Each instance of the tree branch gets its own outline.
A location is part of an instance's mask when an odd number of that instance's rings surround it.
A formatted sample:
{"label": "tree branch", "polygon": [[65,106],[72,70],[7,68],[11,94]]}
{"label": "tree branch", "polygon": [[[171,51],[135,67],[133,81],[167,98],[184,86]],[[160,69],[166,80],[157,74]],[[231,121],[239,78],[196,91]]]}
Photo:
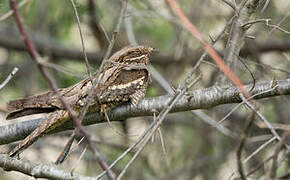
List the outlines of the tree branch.
{"label": "tree branch", "polygon": [[[242,101],[239,95],[240,92],[238,88],[234,87],[231,87],[221,92],[216,87],[211,87],[209,88],[187,92],[174,106],[170,112],[179,112],[192,110],[197,109],[206,109],[220,105],[224,104],[237,103]],[[136,107],[125,105],[117,108],[108,114],[111,121],[120,121],[129,117],[146,116],[153,115],[152,108],[160,112],[166,105],[171,98],[170,94],[158,97],[145,99]],[[44,118],[39,119],[34,119],[22,122],[19,122],[12,124],[4,126],[0,126],[0,144],[6,144],[22,139],[30,133],[37,127],[40,125]],[[255,99],[259,99],[282,95],[290,95],[290,79],[286,79],[273,82],[274,81],[266,81],[257,83],[255,87],[252,91],[252,94],[260,94],[256,96],[255,95]],[[83,123],[84,125],[88,125],[106,122],[105,118],[97,113],[86,116]],[[53,131],[52,133],[73,129],[73,123],[69,121]],[[248,84],[250,85],[244,86],[248,89],[252,88],[252,84]],[[272,84],[277,84],[274,89]]]}
{"label": "tree branch", "polygon": [[[231,27],[227,41],[225,50],[224,57],[223,57],[226,64],[231,70],[235,72],[235,68],[237,64],[239,55],[244,42],[245,34],[246,30],[240,25],[247,22],[252,12],[249,9],[246,5],[244,4],[248,2],[245,0],[246,1],[241,1],[235,12],[235,14]],[[221,87],[227,86],[231,83],[225,75],[220,70],[216,84],[217,85]]]}
{"label": "tree branch", "polygon": [[66,180],[70,179],[81,180],[93,180],[94,178],[89,177],[80,175],[75,173],[68,172],[57,167],[58,166],[45,165],[37,164],[29,161],[19,160],[15,158],[12,158],[7,155],[3,154],[0,154],[0,167],[1,167],[7,171],[12,170],[24,173],[35,178],[45,178],[49,179]]}
{"label": "tree branch", "polygon": [[[10,6],[14,13],[15,20],[19,30],[24,42],[28,49],[28,51],[33,60],[37,65],[39,69],[39,70],[43,77],[47,82],[50,87],[57,96],[64,107],[69,114],[74,124],[84,136],[88,144],[95,156],[97,160],[97,161],[104,170],[107,170],[107,164],[104,160],[100,153],[95,146],[91,140],[91,138],[81,123],[81,119],[79,119],[75,112],[72,108],[70,104],[69,104],[65,101],[64,97],[59,94],[57,86],[54,79],[53,78],[46,68],[41,64],[41,58],[36,48],[35,47],[34,43],[31,42],[25,29],[23,23],[22,17],[19,11],[17,6],[17,2],[14,0],[10,0]],[[107,173],[109,179],[115,179],[114,174],[110,169]],[[86,59],[86,63],[88,64],[87,59]],[[85,50],[83,49],[83,50],[85,54]],[[90,75],[90,71],[88,70],[88,71]],[[86,57],[86,53],[85,56]]]}
{"label": "tree branch", "polygon": [[[53,40],[53,37],[46,36],[35,32],[28,33],[31,38],[31,40],[35,45],[39,53],[45,56],[48,56],[52,58],[52,60],[56,60],[59,58],[68,59],[78,61],[83,61],[83,54],[80,50],[64,46],[57,42]],[[16,29],[8,26],[0,25],[0,46],[5,48],[10,49],[17,51],[27,51],[27,48],[24,44],[16,31]],[[254,46],[256,52],[260,53],[264,53],[273,51],[286,52],[290,52],[290,42],[287,41],[283,42],[268,41],[270,42],[263,44],[258,43],[255,41],[251,41],[249,44]],[[176,59],[172,56],[156,55],[154,57],[153,63],[161,65],[167,65],[171,63],[190,62],[194,59],[198,59],[202,53],[198,51],[193,51],[190,55],[186,57],[182,57],[180,60]],[[99,64],[101,63],[104,52],[88,52],[87,54],[88,58],[92,64]],[[251,54],[251,51],[248,49],[248,43],[241,51],[240,55],[245,57]],[[222,55],[222,51],[218,53]]]}

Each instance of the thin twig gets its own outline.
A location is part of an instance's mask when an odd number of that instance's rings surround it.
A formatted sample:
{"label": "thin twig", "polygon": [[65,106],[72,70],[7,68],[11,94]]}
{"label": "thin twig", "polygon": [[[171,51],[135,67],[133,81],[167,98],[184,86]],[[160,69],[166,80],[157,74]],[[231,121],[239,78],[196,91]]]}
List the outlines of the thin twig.
{"label": "thin twig", "polygon": [[233,83],[237,85],[246,96],[248,96],[248,91],[243,88],[244,86],[240,79],[237,77],[225,63],[224,61],[218,54],[211,45],[207,42],[203,36],[198,30],[190,21],[186,16],[179,6],[175,0],[168,0],[169,3],[173,9],[180,18],[187,30],[203,44],[205,49],[209,54],[215,61],[219,67]]}
{"label": "thin twig", "polygon": [[[126,12],[127,0],[123,0],[119,19],[117,24],[113,35],[107,51],[105,57],[104,57],[102,62],[97,73],[94,74],[95,78],[92,82],[92,86],[90,90],[86,99],[86,103],[82,109],[82,110],[79,116],[80,119],[83,119],[91,103],[93,94],[95,88],[99,83],[99,78],[98,78],[101,72],[101,70],[107,61],[112,49],[114,45],[117,34],[119,31],[121,24]],[[77,132],[74,132],[72,136],[70,138],[67,144],[67,148],[69,143],[69,142],[73,141]],[[109,169],[107,170],[105,170],[105,172],[110,174],[111,170]],[[69,149],[70,148],[66,149],[69,150]],[[76,129],[75,131],[77,131]]]}
{"label": "thin twig", "polygon": [[[109,168],[113,167],[116,163],[128,154],[132,149],[136,147],[145,136],[148,134],[151,126],[152,128],[154,124],[152,123],[150,127],[141,135],[136,142],[121,155],[111,164]],[[198,61],[195,66],[189,74],[188,73],[187,79],[191,77],[194,71],[200,64],[204,58],[207,54],[205,51]],[[174,92],[167,81],[163,78],[164,80],[160,81],[162,82],[158,81],[158,82],[162,84],[162,83],[166,84],[162,87],[170,94],[173,94]],[[213,44],[218,41],[221,37],[223,33],[224,33],[226,28],[224,28],[220,34],[218,36],[213,43]],[[106,172],[102,172],[97,178],[97,179],[101,178],[104,174]],[[127,26],[130,26],[130,23],[127,23],[126,26],[126,28],[128,28],[127,31],[131,29]],[[134,35],[132,32],[130,35],[133,35],[134,38],[130,38],[132,39],[135,39]],[[225,26],[227,27],[229,24],[229,23]],[[137,45],[137,42],[133,42],[131,43],[136,43]],[[157,80],[160,79],[159,77]],[[129,18],[128,22],[130,20]],[[232,20],[231,18],[230,22]],[[161,74],[160,76],[162,77]]]}
{"label": "thin twig", "polygon": [[14,69],[12,71],[7,77],[0,85],[0,91],[5,85],[6,87],[6,85],[13,77],[17,72],[19,69],[18,67],[14,67]]}
{"label": "thin twig", "polygon": [[74,0],[71,0],[71,2],[74,12],[75,16],[77,20],[77,23],[80,37],[82,46],[82,50],[84,55],[86,67],[88,75],[91,81],[92,82],[93,82],[92,77],[92,75],[90,69],[90,65],[88,60],[85,46],[84,39],[82,31],[80,24],[80,20],[79,17],[78,12],[75,5]]}
{"label": "thin twig", "polygon": [[[201,111],[194,111],[192,110],[191,112],[196,115],[200,118],[205,122],[216,128],[219,131],[225,135],[232,137],[236,136],[231,132],[231,131],[220,124],[220,122],[217,122],[210,117],[206,115],[206,114]],[[230,26],[234,18],[234,15],[227,23],[222,30],[217,36],[216,38],[212,40],[211,44],[212,46],[215,45],[216,42],[220,40],[223,35],[228,27],[229,26]],[[206,51],[205,50],[199,60],[200,62],[204,62],[204,57],[209,53]],[[216,66],[215,63],[214,65]]]}
{"label": "thin twig", "polygon": [[[109,57],[110,55],[116,40],[117,34],[119,32],[122,22],[123,22],[123,18],[125,17],[127,5],[127,0],[121,0],[122,4],[122,7],[121,12],[119,17],[118,22],[112,36],[109,46],[105,55],[104,58],[105,62]],[[103,62],[102,64],[104,64]]]}
{"label": "thin twig", "polygon": [[[150,71],[151,69],[152,76],[159,84],[165,90],[170,94],[174,94],[174,92],[172,88],[168,82],[166,80],[153,66],[150,66]],[[232,133],[226,128],[216,123],[213,122],[215,121],[208,116],[204,117],[206,116],[200,111],[191,111],[191,112],[199,117],[205,122],[215,127],[221,132],[226,135],[230,135],[230,137]],[[132,26],[132,23],[128,23],[130,22],[126,23],[126,29],[127,35],[130,42],[130,43],[137,44],[136,39],[133,32],[130,32],[133,28],[129,26]],[[225,32],[227,28],[231,23],[234,17],[232,17],[227,23],[220,33],[217,36],[211,43],[213,45],[219,40]],[[198,61],[202,61],[203,62],[204,57],[208,54],[207,51],[204,51]],[[125,20],[126,22],[128,21],[132,21],[130,20],[132,19],[127,17]]]}
{"label": "thin twig", "polygon": [[68,69],[60,65],[44,61],[41,62],[43,66],[50,68],[65,74],[69,74],[68,75],[80,78],[84,78],[87,76],[84,74],[78,73]]}
{"label": "thin twig", "polygon": [[[0,22],[4,21],[5,20],[11,16],[12,14],[13,16],[13,10],[9,10],[9,11],[0,17]],[[31,0],[24,0],[19,3],[18,4],[18,8],[20,8],[30,1]]]}
{"label": "thin twig", "polygon": [[[128,168],[138,156],[144,148],[147,143],[151,138],[152,136],[162,123],[172,107],[182,96],[187,90],[189,88],[193,86],[201,77],[200,74],[196,79],[191,82],[188,86],[186,86],[186,82],[188,82],[188,78],[187,80],[186,78],[183,84],[184,86],[181,85],[180,87],[173,97],[169,102],[166,108],[163,109],[160,113],[157,118],[157,122],[149,133],[145,138],[137,151],[131,159],[126,165],[117,178],[117,180],[120,180],[125,173]],[[197,70],[195,69],[199,66],[195,66],[192,70]]]}
{"label": "thin twig", "polygon": [[[218,120],[218,124],[220,124],[224,122],[232,113],[242,105],[244,104],[244,101],[243,101],[237,105],[227,114],[219,121]],[[265,94],[271,91],[276,89],[278,87],[276,86],[272,87],[272,88],[265,91],[258,92],[258,93],[251,96],[247,98],[248,101],[260,95]]]}
{"label": "thin twig", "polygon": [[259,164],[256,166],[258,167],[256,167],[246,174],[247,177],[251,175],[261,168],[264,167],[265,164],[273,158],[273,156],[271,156],[267,158]]}
{"label": "thin twig", "polygon": [[268,6],[268,5],[270,1],[271,0],[266,0],[266,1],[260,13],[263,14],[261,13],[265,13],[264,12]]}
{"label": "thin twig", "polygon": [[[160,86],[170,94],[174,94],[174,91],[173,91],[171,86],[170,85],[166,80],[154,67],[155,66],[150,65],[149,69],[150,69],[151,74],[154,80],[156,80]],[[132,19],[130,15],[127,15],[125,19],[125,26],[128,39],[130,43],[130,45],[137,45],[138,43],[135,36],[132,25]],[[128,6],[128,13],[131,13],[132,7],[133,6]]]}
{"label": "thin twig", "polygon": [[[151,65],[150,66],[150,71],[153,78],[154,79],[156,80],[161,87],[165,89],[168,93],[172,94],[174,93],[171,87],[164,77]],[[129,6],[127,11],[127,15],[125,19],[126,31],[128,39],[131,45],[137,45],[136,37],[135,36],[132,25],[132,20],[131,16],[128,15],[129,12],[130,14],[131,6]],[[164,141],[162,135],[161,129],[159,128],[158,130],[161,144],[163,153],[166,157],[166,153]],[[154,121],[155,119],[155,111],[154,113]],[[153,138],[152,139],[153,141]]]}
{"label": "thin twig", "polygon": [[[281,26],[282,23],[287,19],[290,14],[289,10],[288,13],[285,14],[281,19],[278,24],[275,25],[280,26]],[[267,40],[266,38],[265,41],[269,41],[268,40],[270,36],[276,28],[272,28],[268,34],[267,36]]]}
{"label": "thin twig", "polygon": [[99,17],[97,13],[97,9],[96,7],[95,0],[88,0],[88,8],[90,19],[89,18],[89,23],[92,33],[93,31],[94,36],[98,43],[100,47],[101,48],[106,47],[106,46],[110,41],[106,32],[102,24],[99,20]]}
{"label": "thin twig", "polygon": [[253,123],[255,119],[255,113],[253,112],[250,117],[248,121],[247,121],[241,136],[237,151],[236,152],[238,166],[238,170],[241,177],[241,179],[246,180],[246,176],[243,169],[242,159],[241,155],[242,157],[242,152],[244,145],[246,141],[247,135],[249,131],[251,126]]}
{"label": "thin twig", "polygon": [[[56,85],[55,81],[46,68],[42,65],[40,60],[41,58],[36,49],[34,45],[30,40],[26,31],[23,25],[21,16],[18,9],[17,4],[15,0],[10,0],[10,5],[14,12],[14,16],[20,32],[21,33],[25,43],[27,46],[29,50],[29,52],[32,58],[36,63],[41,73],[51,88],[60,100],[61,102],[69,113],[74,123],[85,137],[86,141],[88,142],[89,146],[96,157],[101,167],[106,170],[108,165],[106,163],[103,159],[100,153],[96,148],[93,143],[90,139],[90,136],[80,122],[77,117],[76,114],[69,104],[68,104],[60,94]],[[108,171],[108,175],[109,179],[114,179],[114,176],[111,171]]]}
{"label": "thin twig", "polygon": [[[108,169],[111,169],[113,167],[122,159],[136,147],[144,138],[152,129],[153,127],[157,122],[156,120],[155,122],[151,123],[152,124],[148,127],[146,129],[137,139],[132,145],[128,148],[115,160],[114,161],[109,167]],[[103,171],[103,172],[95,178],[98,180],[99,180],[106,172],[107,171]]]}
{"label": "thin twig", "polygon": [[198,110],[192,110],[191,112],[196,116],[201,119],[208,124],[215,128],[220,132],[225,135],[233,138],[237,137],[237,134],[233,132],[227,128],[223,126],[218,122],[203,112],[204,111]]}
{"label": "thin twig", "polygon": [[80,162],[84,155],[87,150],[87,144],[81,153],[77,161],[71,169],[71,173],[72,172],[76,169],[74,168],[77,168],[80,163]]}
{"label": "thin twig", "polygon": [[[82,32],[81,26],[80,25],[80,21],[77,9],[76,10],[76,6],[73,0],[71,0],[71,2],[77,22],[79,33],[81,41],[82,47],[82,51],[85,58],[85,62],[87,71],[87,73],[92,84],[93,84],[93,78],[90,69],[90,65],[88,60],[85,46],[84,39]],[[55,163],[58,164],[62,163],[68,154],[73,141],[74,141],[75,136],[77,132],[77,127],[73,132],[65,146],[63,150],[57,159]],[[83,117],[81,116],[79,118],[81,122],[83,119]],[[86,112],[86,110],[82,110],[83,113],[81,114],[85,114]]]}
{"label": "thin twig", "polygon": [[128,6],[127,13],[127,15],[125,19],[125,26],[128,39],[131,45],[136,45],[138,44],[133,30],[132,23],[132,17],[128,14],[131,13],[132,8],[130,7],[132,6]]}
{"label": "thin twig", "polygon": [[282,147],[283,147],[283,145],[287,138],[290,134],[290,131],[286,132],[285,132],[282,137],[280,142],[277,144],[273,155],[273,159],[271,168],[269,172],[269,175],[270,179],[275,179],[276,177],[276,171],[278,166],[277,165],[277,161],[279,153],[280,152]]}
{"label": "thin twig", "polygon": [[[243,28],[241,28],[240,23],[247,22],[248,18],[249,18],[248,9],[244,7],[247,2],[247,0],[242,0],[239,5],[236,9],[231,26],[229,34],[226,45],[224,56],[224,60],[227,66],[233,71],[236,66],[237,60],[238,62],[237,56],[240,52],[242,46],[241,45],[244,40],[244,36],[245,32]],[[217,79],[218,79],[216,83],[217,85],[222,87],[227,86],[229,85],[229,81],[227,80],[225,75],[224,75],[221,70],[220,72]]]}
{"label": "thin twig", "polygon": [[251,154],[246,158],[244,159],[243,164],[247,163],[249,160],[257,154],[263,149],[275,140],[276,140],[276,137],[273,137],[267,141],[258,148]]}
{"label": "thin twig", "polygon": [[255,20],[249,21],[248,22],[242,25],[242,27],[252,26],[253,24],[262,22],[267,24],[266,25],[266,26],[271,27],[275,29],[277,29],[284,33],[289,35],[290,33],[290,31],[288,31],[284,29],[279,26],[274,24],[272,24],[268,23],[272,20],[270,19],[259,19]]}
{"label": "thin twig", "polygon": [[92,86],[90,90],[86,99],[86,103],[83,108],[81,113],[80,114],[80,118],[83,119],[89,106],[91,103],[93,94],[95,87],[97,87],[99,83],[99,78],[101,71],[106,63],[114,45],[116,38],[118,31],[119,33],[120,27],[121,25],[126,12],[127,2],[127,0],[122,0],[122,5],[119,19],[115,29],[110,43],[105,56],[104,57],[97,73],[95,73],[95,77],[97,77],[92,82]]}
{"label": "thin twig", "polygon": [[[255,66],[259,66],[265,69],[266,70],[270,70],[277,71],[285,73],[290,74],[290,71],[285,69],[274,67],[270,65],[265,64],[261,62],[258,63],[250,60],[251,61],[247,61],[249,62],[255,65]],[[289,60],[290,62],[290,59]]]}
{"label": "thin twig", "polygon": [[269,24],[269,20],[270,21],[269,19],[267,22],[266,20],[266,24],[268,27],[272,27],[273,29],[277,29],[284,33],[288,35],[290,35],[290,31],[285,30],[279,26],[274,24]]}
{"label": "thin twig", "polygon": [[74,130],[71,135],[69,139],[65,145],[62,151],[58,157],[55,162],[56,165],[63,163],[66,158],[67,157],[69,153],[74,140],[75,139],[76,131]]}
{"label": "thin twig", "polygon": [[[113,167],[119,161],[123,158],[143,140],[143,142],[145,142],[144,146],[150,140],[156,129],[158,129],[158,128],[164,119],[166,115],[172,107],[182,95],[186,90],[186,88],[183,88],[183,90],[180,90],[175,93],[171,99],[164,108],[157,118],[157,121],[155,121],[145,130],[141,136],[140,135],[134,144],[133,144],[115,160],[109,167],[109,169]],[[135,159],[142,150],[144,148],[139,148],[138,150],[130,161],[126,166],[118,177],[118,179],[120,179],[126,171],[126,167],[128,168],[129,166]],[[191,75],[191,76],[188,75],[181,87],[186,87],[186,83],[188,82],[188,77],[189,79],[192,75],[195,70],[199,67],[201,61],[194,66],[189,74]],[[189,86],[190,87],[195,83],[196,83],[200,76],[196,78],[195,81],[191,82]],[[97,179],[100,179],[105,173],[106,172],[102,172],[101,174],[97,176]],[[163,114],[163,115],[160,119],[160,115]],[[144,137],[145,139],[147,135],[147,139],[144,140]]]}
{"label": "thin twig", "polygon": [[[263,122],[264,122],[269,129],[270,129],[271,133],[275,136],[278,141],[281,141],[281,137],[280,136],[269,122],[259,111],[257,111],[255,107],[241,94],[240,95],[241,98],[248,107],[255,112],[262,121]],[[289,148],[287,144],[286,147],[287,145],[287,149]]]}
{"label": "thin twig", "polygon": [[241,27],[245,28],[249,28],[249,26],[253,26],[252,25],[257,23],[264,22],[262,23],[272,20],[270,19],[255,19],[257,20],[253,20],[246,22],[246,23],[241,25]]}
{"label": "thin twig", "polygon": [[232,8],[235,12],[237,8],[236,5],[236,4],[231,1],[227,0],[222,0],[222,1]]}

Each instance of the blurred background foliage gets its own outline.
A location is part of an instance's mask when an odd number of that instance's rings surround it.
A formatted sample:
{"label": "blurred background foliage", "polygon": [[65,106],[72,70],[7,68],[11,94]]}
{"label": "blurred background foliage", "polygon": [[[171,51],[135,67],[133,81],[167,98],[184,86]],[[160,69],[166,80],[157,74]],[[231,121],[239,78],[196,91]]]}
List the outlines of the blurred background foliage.
{"label": "blurred background foliage", "polygon": [[[146,147],[142,154],[128,171],[124,179],[230,179],[237,175],[235,154],[239,140],[222,134],[214,128],[189,112],[169,114],[161,128],[164,140],[166,153],[162,150],[159,134],[155,134],[155,140]],[[149,45],[158,49],[160,53],[152,57],[152,64],[174,88],[182,81],[190,68],[197,61],[203,50],[202,45],[184,29],[178,19],[164,0],[129,0],[126,18],[130,18],[137,43],[144,45]],[[83,79],[86,75],[84,59],[77,56],[73,57],[74,53],[81,54],[81,43],[75,17],[70,0],[28,0],[26,4],[20,8],[27,30],[47,63],[53,63],[55,68],[48,68],[57,81],[58,87],[67,87]],[[253,82],[249,70],[253,73],[256,81],[289,78],[290,56],[290,39],[288,35],[265,25],[265,23],[258,23],[250,28],[246,35],[255,37],[255,39],[246,39],[241,52],[241,61],[249,67],[248,71],[240,61],[233,70],[245,84]],[[4,126],[6,112],[5,103],[10,100],[49,90],[48,86],[25,50],[12,16],[0,22],[0,82],[2,82],[15,66],[20,67],[19,71],[6,87],[0,90],[0,124]],[[91,0],[75,0],[80,18],[87,51],[96,56],[88,56],[93,72],[97,70],[108,45],[105,33],[111,38],[120,14],[121,4],[119,0],[97,0],[92,4]],[[87,127],[107,161],[111,162],[119,156],[143,131],[153,121],[153,117],[139,117],[125,120],[121,122],[113,122],[114,126],[125,132],[129,136],[121,137],[106,124],[96,125]],[[190,19],[210,42],[210,37],[215,38],[234,14],[232,9],[221,1],[187,0],[178,0],[179,4]],[[22,156],[34,162],[50,164],[59,155],[71,132],[63,132],[55,135],[47,136],[24,152]],[[283,29],[290,30],[290,2],[285,0],[271,1],[265,11],[261,13],[265,1],[261,1],[256,12],[252,15],[251,19],[271,18],[273,24],[279,24]],[[86,143],[82,142],[67,159],[61,167],[65,169],[74,169],[78,173],[94,176],[102,172],[89,150],[84,157],[79,161],[79,156],[86,147]],[[289,125],[289,97],[282,96],[258,101],[261,103],[260,111],[272,122]],[[271,138],[268,130],[253,125],[246,146],[245,157]],[[208,56],[201,66],[202,79],[194,89],[200,89],[214,85],[219,70]],[[246,108],[242,107],[236,111],[222,124],[236,134],[240,134],[250,113]],[[223,118],[235,105],[231,103],[203,111],[217,121]],[[266,158],[273,150],[275,144],[271,144],[244,165],[247,170],[254,168]],[[123,22],[113,52],[131,43],[127,39],[126,24]],[[151,97],[166,94],[165,90],[154,80],[147,93],[147,97]],[[227,40],[229,30],[227,30],[222,39],[214,47],[222,54]],[[0,0],[0,17],[9,11],[9,0]],[[19,173],[1,173],[0,179],[18,179]],[[132,156],[131,154],[116,166],[115,171],[119,172],[126,164]],[[289,169],[289,162],[283,162],[286,164],[278,172],[282,174]],[[257,177],[265,172],[263,168],[254,174]],[[98,25],[91,25],[92,18],[96,21]],[[55,69],[64,69],[65,73]],[[9,146],[0,148],[6,150]],[[23,174],[22,179],[28,179]],[[56,54],[57,49],[62,53]],[[93,16],[91,13],[93,7]]]}

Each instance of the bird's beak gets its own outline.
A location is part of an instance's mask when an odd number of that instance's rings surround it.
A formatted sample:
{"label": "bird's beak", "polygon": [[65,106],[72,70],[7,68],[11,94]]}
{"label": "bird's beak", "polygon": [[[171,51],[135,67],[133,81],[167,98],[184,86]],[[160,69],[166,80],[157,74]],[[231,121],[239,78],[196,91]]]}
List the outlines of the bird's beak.
{"label": "bird's beak", "polygon": [[159,52],[156,48],[152,48],[151,53],[152,54],[154,55],[159,53]]}

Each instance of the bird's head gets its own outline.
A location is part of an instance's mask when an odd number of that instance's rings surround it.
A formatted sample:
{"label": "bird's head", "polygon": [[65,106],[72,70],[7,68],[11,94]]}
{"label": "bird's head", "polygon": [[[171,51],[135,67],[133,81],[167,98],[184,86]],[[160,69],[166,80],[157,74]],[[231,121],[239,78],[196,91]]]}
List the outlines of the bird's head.
{"label": "bird's head", "polygon": [[128,46],[113,54],[110,59],[111,61],[124,64],[137,64],[141,63],[143,64],[148,65],[150,58],[150,54],[157,51],[153,48],[148,46],[143,46],[139,45],[141,46]]}

